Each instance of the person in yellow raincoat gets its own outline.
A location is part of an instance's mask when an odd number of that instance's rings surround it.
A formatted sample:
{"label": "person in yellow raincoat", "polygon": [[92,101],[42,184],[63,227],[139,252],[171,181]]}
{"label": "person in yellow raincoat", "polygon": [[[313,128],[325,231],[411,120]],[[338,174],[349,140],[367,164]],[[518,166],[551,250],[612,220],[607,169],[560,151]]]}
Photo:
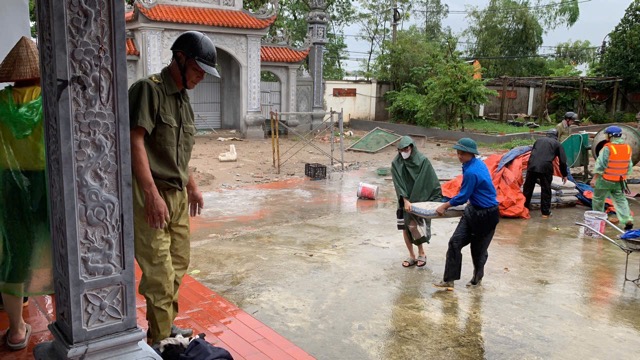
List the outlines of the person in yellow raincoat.
{"label": "person in yellow raincoat", "polygon": [[0,65],[0,82],[10,82],[15,84],[0,90],[0,242],[2,246],[0,252],[0,289],[5,310],[9,318],[9,326],[5,339],[7,345],[12,351],[27,348],[32,327],[23,320],[23,296],[51,294],[53,290],[51,244],[49,222],[43,122],[38,49],[31,39],[22,37]]}

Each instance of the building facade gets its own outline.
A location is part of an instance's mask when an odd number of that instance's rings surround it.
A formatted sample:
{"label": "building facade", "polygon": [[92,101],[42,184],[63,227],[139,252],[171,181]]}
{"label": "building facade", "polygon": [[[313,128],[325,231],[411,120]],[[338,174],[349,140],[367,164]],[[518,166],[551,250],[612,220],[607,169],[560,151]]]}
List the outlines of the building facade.
{"label": "building facade", "polygon": [[275,99],[266,99],[261,88],[261,71],[269,71],[275,75],[279,84],[273,92],[277,97],[279,111],[296,111],[296,87],[297,70],[308,55],[309,50],[294,49],[287,45],[263,44],[263,39],[276,18],[278,1],[274,0],[254,14],[243,9],[243,0],[137,0],[125,15],[127,34],[127,74],[129,84],[138,79],[158,72],[171,61],[172,54],[170,48],[174,40],[184,31],[193,30],[201,31],[212,39],[218,50],[218,71],[222,77],[216,78],[209,75],[189,94],[196,117],[196,125],[200,130],[215,129],[237,129],[247,138],[264,138],[265,106],[273,105]]}

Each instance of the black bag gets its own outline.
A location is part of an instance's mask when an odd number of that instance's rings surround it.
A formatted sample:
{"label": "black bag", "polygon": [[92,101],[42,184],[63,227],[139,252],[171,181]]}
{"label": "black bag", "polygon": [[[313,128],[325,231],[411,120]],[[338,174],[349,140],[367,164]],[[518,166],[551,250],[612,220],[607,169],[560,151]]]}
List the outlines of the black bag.
{"label": "black bag", "polygon": [[179,360],[233,360],[232,356],[227,350],[213,345],[208,342],[202,338],[196,338],[190,342],[186,350],[180,355]]}
{"label": "black bag", "polygon": [[405,226],[404,219],[404,210],[401,208],[400,208],[396,210],[397,228],[399,230],[404,230]]}

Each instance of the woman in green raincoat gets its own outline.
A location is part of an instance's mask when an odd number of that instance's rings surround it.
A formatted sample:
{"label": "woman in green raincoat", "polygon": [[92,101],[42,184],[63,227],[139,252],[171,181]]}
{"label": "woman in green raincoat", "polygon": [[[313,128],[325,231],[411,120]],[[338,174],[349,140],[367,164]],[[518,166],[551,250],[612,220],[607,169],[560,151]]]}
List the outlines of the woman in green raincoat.
{"label": "woman in green raincoat", "polygon": [[[398,153],[392,162],[392,176],[398,200],[398,216],[404,218],[404,225],[403,234],[406,246],[409,252],[409,257],[402,263],[402,267],[410,267],[415,265],[421,267],[426,265],[426,255],[423,244],[428,243],[431,237],[431,224],[430,220],[417,217],[409,213],[412,202],[441,201],[442,194],[438,178],[429,160],[417,149],[413,139],[405,135],[397,144]],[[413,245],[418,247],[418,257],[415,256]]]}

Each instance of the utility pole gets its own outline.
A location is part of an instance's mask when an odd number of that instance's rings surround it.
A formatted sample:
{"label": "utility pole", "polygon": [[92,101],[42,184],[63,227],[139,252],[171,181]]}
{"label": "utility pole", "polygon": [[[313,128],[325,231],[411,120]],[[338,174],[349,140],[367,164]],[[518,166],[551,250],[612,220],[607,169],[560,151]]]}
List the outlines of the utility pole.
{"label": "utility pole", "polygon": [[397,30],[397,26],[398,22],[400,19],[400,14],[398,10],[397,4],[397,0],[393,0],[393,4],[392,25],[392,43],[395,44],[396,42]]}

